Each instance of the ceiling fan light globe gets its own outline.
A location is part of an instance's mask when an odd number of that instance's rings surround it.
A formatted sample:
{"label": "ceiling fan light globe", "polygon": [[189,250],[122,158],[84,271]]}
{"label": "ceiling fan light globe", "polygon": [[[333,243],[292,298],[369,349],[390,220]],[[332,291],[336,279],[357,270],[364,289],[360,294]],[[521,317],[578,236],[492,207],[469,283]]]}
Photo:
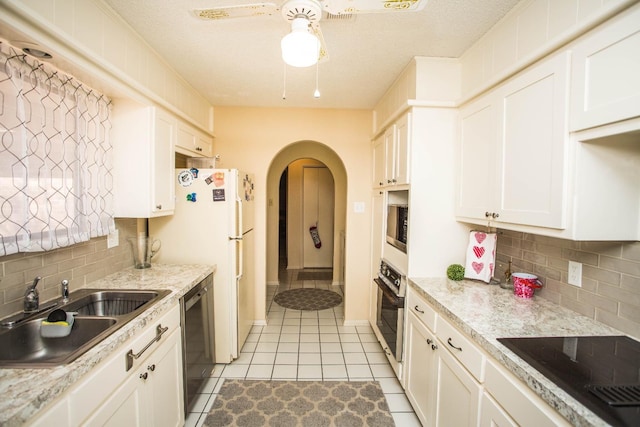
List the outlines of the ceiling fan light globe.
{"label": "ceiling fan light globe", "polygon": [[[298,67],[307,67],[313,65],[318,61],[320,50],[320,43],[317,37],[308,31],[308,21],[304,19],[296,18],[292,24],[292,32],[286,35],[281,41],[282,57],[285,63],[291,66]],[[305,21],[299,24],[297,20]]]}

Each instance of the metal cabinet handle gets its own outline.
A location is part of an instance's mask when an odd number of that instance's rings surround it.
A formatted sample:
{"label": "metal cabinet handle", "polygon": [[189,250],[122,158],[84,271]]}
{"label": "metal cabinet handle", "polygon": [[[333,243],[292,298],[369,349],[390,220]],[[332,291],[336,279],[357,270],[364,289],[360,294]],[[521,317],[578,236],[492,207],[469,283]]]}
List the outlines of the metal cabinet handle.
{"label": "metal cabinet handle", "polygon": [[493,214],[487,211],[485,213],[485,217],[487,217],[487,218],[491,216]]}
{"label": "metal cabinet handle", "polygon": [[156,366],[157,365],[153,364],[148,366],[147,367],[148,370],[153,372],[154,370],[155,372]]}
{"label": "metal cabinet handle", "polygon": [[163,205],[160,204],[156,205],[156,209],[159,210],[163,209],[162,208],[162,206]]}
{"label": "metal cabinet handle", "polygon": [[453,348],[459,351],[462,351],[462,348],[460,347],[455,346],[452,342],[452,338],[450,336],[447,341],[448,345],[449,345]]}
{"label": "metal cabinet handle", "polygon": [[414,308],[414,310],[422,314],[426,313],[423,310],[419,309],[419,307],[417,304]]}
{"label": "metal cabinet handle", "polygon": [[143,380],[147,380],[148,376],[148,374],[149,373],[145,372],[141,374],[140,373],[139,378]]}
{"label": "metal cabinet handle", "polygon": [[156,335],[142,350],[135,354],[134,354],[132,349],[129,350],[126,355],[126,371],[129,371],[132,367],[135,360],[141,357],[144,352],[154,343],[160,340],[163,334],[168,331],[169,327],[162,327],[160,323],[156,329]]}
{"label": "metal cabinet handle", "polygon": [[430,339],[427,339],[426,341],[428,345],[432,344],[434,342]]}
{"label": "metal cabinet handle", "polygon": [[434,350],[434,351],[438,349],[438,346],[434,344],[431,345],[432,350]]}

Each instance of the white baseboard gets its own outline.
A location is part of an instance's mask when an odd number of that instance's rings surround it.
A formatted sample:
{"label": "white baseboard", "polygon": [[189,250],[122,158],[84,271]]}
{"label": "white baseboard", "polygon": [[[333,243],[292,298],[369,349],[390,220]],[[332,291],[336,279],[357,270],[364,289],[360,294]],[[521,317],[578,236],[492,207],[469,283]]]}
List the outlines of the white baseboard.
{"label": "white baseboard", "polygon": [[267,320],[257,320],[253,322],[253,326],[267,326]]}
{"label": "white baseboard", "polygon": [[343,322],[343,326],[370,326],[370,324],[368,320],[346,320]]}
{"label": "white baseboard", "polygon": [[341,286],[342,284],[341,282],[337,281],[333,281],[332,284],[332,286]]}
{"label": "white baseboard", "polygon": [[279,282],[275,281],[276,282],[267,282],[267,286],[277,286],[275,287],[279,286]]}

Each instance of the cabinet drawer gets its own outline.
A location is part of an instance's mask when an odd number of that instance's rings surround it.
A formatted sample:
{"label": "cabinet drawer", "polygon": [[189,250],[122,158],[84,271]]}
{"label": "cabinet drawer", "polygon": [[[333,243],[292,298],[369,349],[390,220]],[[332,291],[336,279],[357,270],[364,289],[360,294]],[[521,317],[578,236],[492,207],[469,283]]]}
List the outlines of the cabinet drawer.
{"label": "cabinet drawer", "polygon": [[494,362],[488,361],[486,369],[486,373],[485,388],[495,399],[500,405],[518,425],[529,426],[567,426],[571,425],[550,406],[513,375],[502,368],[497,366]]}
{"label": "cabinet drawer", "polygon": [[436,331],[436,335],[442,343],[442,347],[447,349],[479,382],[483,382],[484,376],[485,356],[478,347],[474,344],[462,333],[442,317],[439,317]]}
{"label": "cabinet drawer", "polygon": [[414,291],[410,288],[408,288],[407,295],[407,302],[406,306],[408,311],[412,313],[424,323],[431,331],[435,331],[436,313],[434,309]]}

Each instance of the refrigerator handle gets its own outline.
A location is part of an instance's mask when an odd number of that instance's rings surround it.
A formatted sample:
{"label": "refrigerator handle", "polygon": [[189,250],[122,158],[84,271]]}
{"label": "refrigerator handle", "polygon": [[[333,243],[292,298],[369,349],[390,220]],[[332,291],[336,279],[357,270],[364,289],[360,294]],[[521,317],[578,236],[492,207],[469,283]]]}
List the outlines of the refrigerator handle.
{"label": "refrigerator handle", "polygon": [[243,266],[244,260],[243,251],[244,251],[242,239],[235,241],[238,245],[238,258],[239,256],[238,262],[239,270],[237,276],[237,280],[241,279],[244,273],[244,264]]}
{"label": "refrigerator handle", "polygon": [[244,258],[243,253],[243,240],[242,242],[243,234],[243,206],[242,199],[237,196],[235,201],[237,208],[237,225],[238,229],[237,232],[237,236],[240,238],[235,241],[238,245],[238,256],[239,258],[238,263],[239,269],[237,277],[238,281],[243,275],[244,271],[243,258]]}

